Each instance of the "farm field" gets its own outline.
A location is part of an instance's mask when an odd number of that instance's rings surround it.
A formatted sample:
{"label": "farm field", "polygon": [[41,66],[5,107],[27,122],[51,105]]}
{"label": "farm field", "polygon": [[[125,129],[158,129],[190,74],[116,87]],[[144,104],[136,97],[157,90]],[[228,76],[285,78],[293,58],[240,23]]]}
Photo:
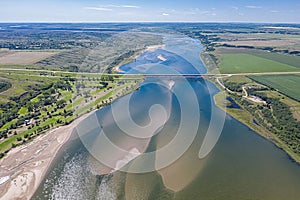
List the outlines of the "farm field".
{"label": "farm field", "polygon": [[273,88],[286,95],[298,101],[300,101],[300,92],[299,88],[300,82],[300,76],[298,75],[265,75],[261,76],[250,76],[250,78],[254,80],[271,88]]}
{"label": "farm field", "polygon": [[37,51],[8,51],[7,53],[1,56],[0,57],[0,64],[3,65],[24,65],[33,64],[40,61],[50,57],[56,54],[56,52]]}
{"label": "farm field", "polygon": [[217,43],[221,45],[221,46],[225,45],[238,46],[240,47],[245,46],[249,46],[257,48],[271,47],[275,49],[279,49],[283,50],[284,49],[292,51],[299,51],[300,47],[300,38],[298,34],[283,34],[257,33],[251,34],[247,33],[239,34],[220,33],[216,35],[222,39]]}
{"label": "farm field", "polygon": [[296,56],[280,54],[276,53],[262,52],[256,52],[258,53],[253,53],[252,55],[267,59],[271,60],[285,64],[295,67],[300,68],[300,57]]}
{"label": "farm field", "polygon": [[252,55],[248,54],[243,54],[238,53],[234,54],[222,54],[220,60],[219,66],[221,74],[222,73],[239,73],[270,72],[281,72],[300,71],[300,69],[292,66],[271,60]]}
{"label": "farm field", "polygon": [[221,48],[217,48],[217,54],[238,54],[236,53],[243,54],[247,54],[263,58],[271,60],[285,64],[295,67],[300,68],[300,57],[296,56],[278,53],[270,52],[265,51],[257,49],[239,48],[233,48],[219,47]]}
{"label": "farm field", "polygon": [[247,46],[264,47],[282,47],[291,46],[295,46],[299,45],[299,40],[293,39],[276,39],[262,40],[258,40],[248,39],[250,40],[234,41],[229,41],[221,44],[225,44],[237,46]]}

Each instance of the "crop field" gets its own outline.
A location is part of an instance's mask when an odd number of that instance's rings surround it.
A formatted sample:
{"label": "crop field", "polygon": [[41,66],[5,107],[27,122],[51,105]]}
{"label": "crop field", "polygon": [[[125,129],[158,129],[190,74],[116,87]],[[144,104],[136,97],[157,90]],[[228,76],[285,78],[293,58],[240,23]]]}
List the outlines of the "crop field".
{"label": "crop field", "polygon": [[250,76],[250,78],[254,80],[271,88],[273,88],[286,95],[298,101],[300,101],[300,92],[299,88],[300,82],[300,76],[298,75],[265,75],[261,76]]}
{"label": "crop field", "polygon": [[240,34],[231,34],[226,33],[224,34],[218,34],[218,36],[222,39],[217,43],[221,45],[227,44],[225,45],[242,46],[250,46],[259,48],[262,47],[271,47],[277,49],[287,49],[293,51],[299,51],[300,49],[300,38],[298,34],[276,34],[260,33],[256,33],[246,34],[248,33]]}
{"label": "crop field", "polygon": [[264,47],[282,47],[299,45],[300,43],[300,41],[299,41],[295,39],[278,39],[262,40],[258,40],[248,39],[250,40],[238,41],[232,41],[224,42],[225,44],[239,46],[247,46]]}
{"label": "crop field", "polygon": [[271,72],[282,72],[299,71],[300,69],[286,64],[271,60],[252,55],[248,54],[243,54],[237,53],[235,54],[221,54],[221,56],[219,66],[221,73],[238,73]]}
{"label": "crop field", "polygon": [[269,52],[257,49],[239,48],[230,48],[222,47],[217,49],[217,53],[220,54],[247,54],[263,58],[271,60],[285,64],[295,67],[300,68],[300,57],[291,55],[277,53]]}
{"label": "crop field", "polygon": [[50,57],[56,54],[56,52],[37,51],[8,51],[8,52],[4,54],[4,52],[0,57],[0,65],[26,65],[33,64],[40,61]]}
{"label": "crop field", "polygon": [[271,60],[285,64],[295,67],[300,68],[300,57],[298,56],[287,55],[283,54],[273,53],[264,52],[260,52],[259,53],[255,53],[251,54],[253,55],[267,59]]}

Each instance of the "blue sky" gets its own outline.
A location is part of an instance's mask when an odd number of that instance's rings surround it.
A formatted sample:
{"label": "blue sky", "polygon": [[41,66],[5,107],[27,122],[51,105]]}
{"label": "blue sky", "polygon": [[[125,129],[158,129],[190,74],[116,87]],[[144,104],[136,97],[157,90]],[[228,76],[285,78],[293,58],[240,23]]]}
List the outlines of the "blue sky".
{"label": "blue sky", "polygon": [[205,0],[112,0],[108,1],[98,0],[1,0],[0,7],[0,22],[141,22],[145,21],[162,22],[257,22],[283,22],[300,23],[300,0]]}

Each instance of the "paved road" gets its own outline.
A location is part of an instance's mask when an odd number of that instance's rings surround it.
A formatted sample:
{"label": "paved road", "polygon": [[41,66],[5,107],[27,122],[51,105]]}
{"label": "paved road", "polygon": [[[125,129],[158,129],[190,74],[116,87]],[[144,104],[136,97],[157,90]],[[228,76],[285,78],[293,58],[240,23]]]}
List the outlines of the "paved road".
{"label": "paved road", "polygon": [[[225,76],[236,76],[261,75],[275,75],[294,74],[300,74],[300,71],[297,71],[293,72],[267,72],[247,73],[238,73],[230,74],[232,73],[220,74],[122,74],[125,76],[134,76],[141,75],[149,77],[162,77],[167,76],[180,77],[184,76],[185,77],[195,77],[195,78],[199,77],[203,77],[216,76],[220,77]],[[78,72],[70,72],[64,71],[46,70],[30,69],[14,68],[0,68],[0,71],[12,71],[31,72],[49,73],[58,74],[68,74],[87,75],[117,75],[115,74],[98,73]]]}

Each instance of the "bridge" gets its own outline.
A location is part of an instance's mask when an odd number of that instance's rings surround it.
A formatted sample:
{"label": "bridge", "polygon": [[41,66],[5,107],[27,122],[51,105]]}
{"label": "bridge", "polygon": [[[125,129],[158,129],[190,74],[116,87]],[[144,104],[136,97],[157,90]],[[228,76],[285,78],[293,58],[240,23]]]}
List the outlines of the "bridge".
{"label": "bridge", "polygon": [[[102,73],[80,72],[58,71],[51,70],[37,69],[15,68],[8,68],[2,67],[1,66],[0,71],[11,72],[15,72],[13,73],[20,72],[22,73],[27,72],[35,73],[39,73],[43,74],[40,76],[51,75],[53,77],[61,75],[78,75],[87,76],[91,75],[98,76],[116,76],[120,75],[121,76],[130,78],[139,77],[153,77],[178,78],[182,77],[189,78],[195,78],[216,77],[237,76],[263,75],[274,75],[295,74],[300,74],[300,71],[288,72],[270,72],[238,73],[218,73],[196,74],[114,74]],[[34,75],[38,75],[40,74],[36,74]]]}

